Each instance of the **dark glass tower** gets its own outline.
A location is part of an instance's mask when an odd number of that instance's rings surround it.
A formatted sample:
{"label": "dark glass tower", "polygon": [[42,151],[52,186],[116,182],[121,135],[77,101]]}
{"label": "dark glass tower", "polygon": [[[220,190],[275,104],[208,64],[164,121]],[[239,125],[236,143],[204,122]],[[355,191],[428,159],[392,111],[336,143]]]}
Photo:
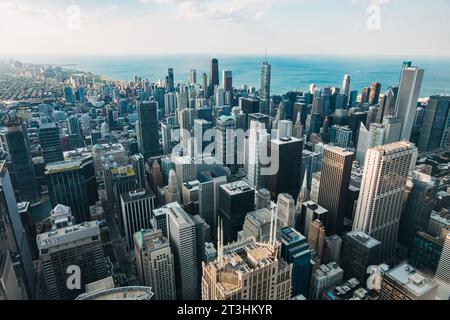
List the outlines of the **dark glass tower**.
{"label": "dark glass tower", "polygon": [[260,99],[261,99],[260,112],[267,115],[269,114],[270,99],[270,95],[271,73],[271,65],[266,61],[264,61],[261,68],[261,78]]}
{"label": "dark glass tower", "polygon": [[39,139],[41,147],[42,156],[43,156],[45,163],[52,163],[54,162],[63,161],[64,159],[61,141],[60,138],[60,132],[58,126],[54,123],[50,123],[48,124],[42,124],[39,129]]}
{"label": "dark glass tower", "polygon": [[210,96],[214,94],[214,90],[215,86],[219,86],[219,69],[218,60],[215,58],[214,57],[211,61],[210,66],[210,75],[209,94]]}
{"label": "dark glass tower", "polygon": [[138,124],[138,142],[140,150],[143,155],[145,160],[151,157],[159,155],[160,151],[159,138],[157,112],[158,106],[156,102],[143,101],[145,102],[137,102]]}

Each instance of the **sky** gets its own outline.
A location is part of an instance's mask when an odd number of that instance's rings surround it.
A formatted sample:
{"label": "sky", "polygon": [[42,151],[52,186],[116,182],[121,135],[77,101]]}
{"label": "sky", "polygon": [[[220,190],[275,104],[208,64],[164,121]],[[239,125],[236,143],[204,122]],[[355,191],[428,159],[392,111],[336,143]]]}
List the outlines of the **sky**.
{"label": "sky", "polygon": [[217,0],[0,0],[0,56],[19,54],[24,55],[50,55],[83,54],[90,55],[163,54],[262,54],[266,51],[271,55],[297,55],[301,54],[387,56],[450,56],[450,0]]}

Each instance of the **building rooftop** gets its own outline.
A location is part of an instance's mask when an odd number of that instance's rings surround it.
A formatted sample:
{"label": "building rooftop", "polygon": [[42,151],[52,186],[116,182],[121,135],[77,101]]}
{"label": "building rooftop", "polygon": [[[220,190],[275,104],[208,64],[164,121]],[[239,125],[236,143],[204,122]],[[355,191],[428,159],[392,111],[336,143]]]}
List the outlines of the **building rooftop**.
{"label": "building rooftop", "polygon": [[234,195],[247,192],[254,190],[250,185],[245,182],[241,180],[239,181],[226,184],[220,186],[220,188],[230,195]]}
{"label": "building rooftop", "polygon": [[246,218],[256,225],[259,226],[270,223],[271,215],[271,211],[266,208],[262,208],[251,212],[246,215]]}
{"label": "building rooftop", "polygon": [[355,240],[359,243],[370,249],[375,247],[382,244],[381,243],[381,242],[371,237],[365,233],[361,231],[352,231],[345,234],[349,237],[350,237]]}
{"label": "building rooftop", "polygon": [[129,287],[123,287],[108,289],[101,289],[90,293],[86,293],[81,295],[76,298],[76,300],[151,300],[154,294],[152,291],[151,287],[137,286],[133,286]]}
{"label": "building rooftop", "polygon": [[333,277],[334,276],[340,273],[342,273],[345,271],[334,262],[327,263],[329,264],[319,266],[319,267],[314,273],[317,278]]}
{"label": "building rooftop", "polygon": [[270,140],[271,143],[276,145],[280,145],[292,143],[301,142],[302,140],[295,137],[282,137],[278,139],[274,139]]}
{"label": "building rooftop", "polygon": [[126,203],[127,202],[134,201],[147,198],[155,198],[155,195],[151,189],[146,188],[148,189],[139,189],[127,192],[121,194],[122,201]]}

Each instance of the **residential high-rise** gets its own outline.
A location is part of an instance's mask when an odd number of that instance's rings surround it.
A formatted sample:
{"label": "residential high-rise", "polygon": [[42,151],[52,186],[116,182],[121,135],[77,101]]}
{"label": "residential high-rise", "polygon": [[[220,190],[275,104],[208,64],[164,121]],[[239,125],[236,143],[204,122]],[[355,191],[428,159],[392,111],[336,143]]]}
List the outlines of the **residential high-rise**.
{"label": "residential high-rise", "polygon": [[295,201],[293,197],[289,194],[284,193],[278,195],[277,202],[277,215],[280,224],[280,228],[288,227],[295,228]]}
{"label": "residential high-rise", "polygon": [[97,186],[92,156],[85,156],[80,159],[77,159],[47,164],[45,171],[45,176],[51,202],[52,206],[59,204],[66,205],[70,207],[77,223],[79,223],[90,220],[89,206],[94,205],[98,198]]}
{"label": "residential high-rise", "polygon": [[59,127],[54,123],[47,124],[41,124],[39,128],[39,140],[41,147],[41,152],[45,163],[50,163],[54,162],[63,161],[64,159],[61,141],[60,138],[60,134]]}
{"label": "residential high-rise", "polygon": [[438,283],[438,288],[437,297],[442,300],[450,300],[450,263],[449,265],[450,257],[450,233],[448,233],[445,241],[441,257],[438,266],[435,278]]}
{"label": "residential high-rise", "polygon": [[39,234],[36,240],[39,252],[39,260],[42,270],[47,290],[48,298],[52,300],[74,300],[83,290],[70,288],[67,284],[68,277],[79,267],[80,273],[81,288],[84,288],[86,284],[102,279],[106,277],[106,269],[105,260],[102,243],[100,236],[100,230],[98,221],[85,222],[77,225],[72,225],[70,217],[70,209],[66,207],[69,211],[69,215],[59,219],[54,222],[51,231]]}
{"label": "residential high-rise", "polygon": [[271,74],[271,65],[266,61],[265,60],[262,64],[261,71],[261,84],[260,93],[259,95],[261,100],[260,103],[260,113],[267,115],[269,115],[270,99]]}
{"label": "residential high-rise", "polygon": [[29,143],[26,129],[26,125],[21,118],[8,115],[4,121],[5,131],[2,136],[2,141],[4,144],[4,151],[7,151],[7,158],[11,163],[10,167],[12,170],[11,177],[14,187],[19,190],[21,201],[34,202],[38,199],[38,194],[34,168],[29,149]]}
{"label": "residential high-rise", "polygon": [[222,77],[222,84],[225,91],[226,92],[232,92],[233,90],[232,75],[232,71],[228,70],[223,70]]}
{"label": "residential high-rise", "polygon": [[345,271],[345,275],[346,279],[355,278],[363,284],[367,279],[368,275],[367,270],[369,266],[379,265],[381,262],[379,259],[380,255],[381,243],[377,240],[360,231],[353,231],[344,235],[342,252],[341,257],[342,266]]}
{"label": "residential high-rise", "polygon": [[[204,254],[204,226],[198,226],[196,222],[183,209],[178,203],[174,202],[164,206],[161,210],[166,211],[168,231],[171,249],[174,255],[177,299],[188,300],[197,300],[200,296],[200,291],[201,263],[203,258],[200,253]],[[203,243],[200,242],[203,237]]]}
{"label": "residential high-rise", "polygon": [[327,235],[332,235],[341,233],[347,204],[346,202],[350,183],[350,179],[354,153],[339,147],[325,146],[323,152],[323,158],[319,192],[318,199],[318,204],[328,210],[328,216],[325,224],[326,226]]}
{"label": "residential high-rise", "polygon": [[338,266],[335,262],[331,262],[325,266],[325,264],[321,265],[318,269],[314,271],[311,277],[311,284],[309,298],[312,300],[321,300],[323,292],[343,282],[344,276],[344,270]]}
{"label": "residential high-rise", "polygon": [[415,147],[414,144],[407,142],[399,142],[391,144],[377,147],[368,150],[361,184],[361,188],[353,226],[353,231],[362,231],[381,242],[380,261],[387,263],[394,257],[405,187]]}
{"label": "residential high-rise", "polygon": [[450,110],[450,96],[432,96],[428,102],[424,117],[419,140],[418,145],[419,150],[426,151],[438,149],[442,147],[442,141],[446,139],[444,146],[448,144],[448,133],[446,138],[444,138],[445,129],[448,125],[449,114]]}
{"label": "residential high-rise", "polygon": [[136,265],[137,273],[140,285],[151,287],[155,295],[154,300],[176,300],[175,269],[174,257],[172,253],[168,239],[164,237],[161,230],[156,230],[148,229],[139,231],[134,234],[134,252],[136,260]]}
{"label": "residential high-rise", "polygon": [[242,230],[246,214],[254,210],[255,206],[255,189],[251,187],[244,181],[238,181],[232,183],[220,185],[219,190],[219,195],[217,213],[218,217],[221,218],[224,223],[223,231],[224,235],[223,242],[227,244],[233,241],[237,240],[237,233]]}
{"label": "residential high-rise", "polygon": [[210,67],[209,92],[210,96],[214,94],[214,90],[216,86],[219,86],[219,68],[218,61],[216,58],[212,58],[210,62]]}
{"label": "residential high-rise", "polygon": [[294,196],[298,195],[300,188],[300,173],[301,159],[304,141],[293,137],[270,140],[269,155],[271,161],[270,166],[272,171],[266,177],[266,188],[270,191],[273,200],[277,199],[278,195],[282,193],[287,193]]}
{"label": "residential high-rise", "polygon": [[145,160],[151,157],[156,156],[160,154],[159,135],[159,127],[157,113],[158,106],[157,102],[142,101],[137,103],[138,122],[138,142],[140,150]]}
{"label": "residential high-rise", "polygon": [[409,67],[402,70],[402,74],[398,94],[396,101],[396,115],[403,123],[401,136],[401,140],[409,141],[411,136],[414,121],[421,87],[424,74],[424,69],[413,67]]}
{"label": "residential high-rise", "polygon": [[312,251],[309,246],[306,237],[294,229],[292,228],[283,228],[281,231],[281,240],[282,244],[281,251],[281,256],[287,263],[292,264],[292,297],[301,294],[308,297],[310,282],[310,278],[312,270],[311,259]]}
{"label": "residential high-rise", "polygon": [[155,207],[155,196],[150,189],[138,189],[121,194],[122,224],[124,227],[128,248],[130,251],[134,249],[133,235],[140,230],[151,228],[151,214]]}
{"label": "residential high-rise", "polygon": [[414,268],[405,262],[385,272],[383,279],[379,300],[434,300],[437,287],[437,285],[433,279]]}
{"label": "residential high-rise", "polygon": [[220,245],[218,251],[218,256],[216,260],[203,264],[202,289],[202,300],[286,300],[291,298],[291,275],[292,265],[287,263],[280,258],[279,253],[280,246],[278,242],[275,245],[256,242],[254,238],[249,238],[224,246]]}

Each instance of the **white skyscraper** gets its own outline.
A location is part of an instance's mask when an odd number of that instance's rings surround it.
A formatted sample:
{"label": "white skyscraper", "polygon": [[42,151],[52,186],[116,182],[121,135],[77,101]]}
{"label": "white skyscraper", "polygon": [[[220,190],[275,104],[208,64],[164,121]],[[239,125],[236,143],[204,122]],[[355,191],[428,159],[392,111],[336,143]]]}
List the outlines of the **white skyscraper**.
{"label": "white skyscraper", "polygon": [[250,132],[248,142],[248,166],[247,170],[248,174],[247,178],[250,184],[257,189],[261,188],[263,184],[262,177],[260,173],[261,169],[260,157],[261,153],[260,149],[263,141],[269,141],[269,135],[265,127],[264,123],[256,121],[251,121],[250,126]]}
{"label": "white skyscraper", "polygon": [[287,194],[279,194],[277,201],[277,214],[281,228],[287,227],[294,228],[295,226],[295,201],[291,195]]}
{"label": "white skyscraper", "polygon": [[366,128],[361,122],[361,127],[359,135],[357,152],[356,155],[356,159],[361,163],[359,164],[364,165],[366,153],[369,148],[373,148],[384,144],[384,138],[385,130],[383,125],[376,123],[372,123],[368,132]]}
{"label": "white skyscraper", "polygon": [[344,77],[342,87],[342,93],[348,97],[349,97],[350,89],[350,79],[351,81],[350,75],[346,74]]}
{"label": "white skyscraper", "polygon": [[365,232],[370,236],[378,240],[382,243],[381,254],[381,262],[388,262],[394,256],[400,217],[406,184],[411,162],[415,148],[414,144],[407,142],[399,142],[391,144],[377,147],[368,150],[366,157],[364,171],[361,184],[361,189],[354,222],[352,230]]}
{"label": "white skyscraper", "polygon": [[438,266],[436,274],[436,280],[439,286],[438,285],[437,295],[438,299],[449,300],[450,296],[450,232],[447,236],[443,249],[441,257]]}
{"label": "white skyscraper", "polygon": [[404,122],[403,124],[401,136],[401,140],[408,141],[409,142],[415,118],[417,105],[424,73],[424,69],[413,67],[403,69],[395,108],[397,117]]}

